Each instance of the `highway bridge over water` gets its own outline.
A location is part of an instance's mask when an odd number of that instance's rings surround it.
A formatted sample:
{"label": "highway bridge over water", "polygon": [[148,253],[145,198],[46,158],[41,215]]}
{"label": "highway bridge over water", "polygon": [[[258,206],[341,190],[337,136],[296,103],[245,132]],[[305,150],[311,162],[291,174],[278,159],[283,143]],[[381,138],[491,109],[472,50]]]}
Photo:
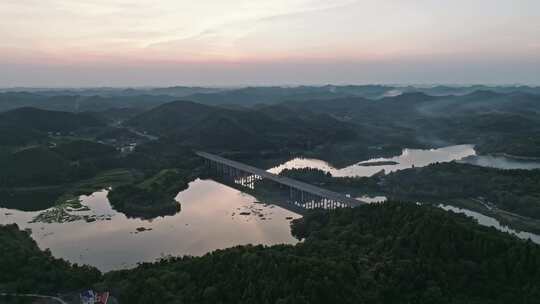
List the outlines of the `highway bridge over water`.
{"label": "highway bridge over water", "polygon": [[235,183],[254,188],[254,183],[259,180],[266,179],[289,188],[290,202],[307,209],[319,208],[332,209],[342,207],[356,207],[366,202],[335,192],[293,179],[274,174],[258,168],[202,151],[197,151],[196,154],[206,160],[209,167],[214,169],[219,173],[223,175],[234,179]]}

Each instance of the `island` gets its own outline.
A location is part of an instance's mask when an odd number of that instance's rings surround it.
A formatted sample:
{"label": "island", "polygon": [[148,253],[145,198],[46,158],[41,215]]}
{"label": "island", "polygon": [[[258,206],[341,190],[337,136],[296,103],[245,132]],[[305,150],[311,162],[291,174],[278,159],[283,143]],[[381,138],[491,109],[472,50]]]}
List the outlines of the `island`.
{"label": "island", "polygon": [[188,187],[189,179],[183,171],[176,169],[165,169],[153,176],[139,183],[122,185],[111,190],[107,196],[113,208],[125,214],[129,217],[148,218],[152,218],[158,216],[173,215],[181,211],[181,204],[174,199],[178,192]]}
{"label": "island", "polygon": [[393,165],[397,165],[400,163],[393,161],[374,161],[370,162],[363,162],[356,164],[359,166],[366,166],[364,167],[373,166],[384,166]]}

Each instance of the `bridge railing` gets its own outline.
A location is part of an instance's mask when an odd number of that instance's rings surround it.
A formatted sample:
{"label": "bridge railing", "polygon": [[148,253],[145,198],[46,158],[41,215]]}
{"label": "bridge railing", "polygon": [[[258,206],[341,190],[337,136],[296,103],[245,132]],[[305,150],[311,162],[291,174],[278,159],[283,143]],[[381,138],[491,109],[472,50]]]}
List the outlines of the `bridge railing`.
{"label": "bridge railing", "polygon": [[252,175],[259,179],[267,179],[290,188],[291,198],[299,198],[293,203],[307,204],[307,207],[320,208],[355,207],[364,203],[363,201],[332,191],[290,178],[277,175],[255,167],[236,161],[228,159],[209,153],[201,151],[196,151],[197,155],[205,159],[218,165],[216,167],[222,174],[231,175],[243,173],[247,173]]}

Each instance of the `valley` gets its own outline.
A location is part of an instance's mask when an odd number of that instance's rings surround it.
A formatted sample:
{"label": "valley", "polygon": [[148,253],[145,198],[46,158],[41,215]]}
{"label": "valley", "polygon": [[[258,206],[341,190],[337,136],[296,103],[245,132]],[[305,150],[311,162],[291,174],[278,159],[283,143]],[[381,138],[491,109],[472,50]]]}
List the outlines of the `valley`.
{"label": "valley", "polygon": [[[79,281],[79,286],[90,285],[114,290],[120,299],[137,303],[129,294],[137,294],[131,276],[139,272],[162,272],[167,268],[205,262],[223,254],[256,256],[277,254],[276,259],[303,259],[312,254],[314,261],[323,265],[329,261],[319,259],[318,245],[330,240],[305,236],[306,231],[331,228],[337,223],[318,222],[329,214],[355,221],[348,213],[360,216],[364,212],[401,212],[400,205],[411,213],[435,214],[445,221],[460,223],[450,229],[477,231],[482,238],[506,240],[501,242],[515,246],[538,246],[540,231],[539,198],[540,164],[535,157],[540,146],[536,136],[540,131],[540,97],[527,90],[510,91],[496,88],[453,95],[431,95],[422,91],[373,98],[371,88],[342,88],[348,96],[316,96],[322,88],[305,87],[300,95],[294,89],[275,92],[273,88],[198,93],[192,101],[160,96],[160,102],[116,103],[116,92],[107,92],[99,110],[74,110],[66,104],[44,110],[37,100],[55,98],[51,92],[32,92],[24,103],[38,106],[8,109],[0,113],[0,216],[0,225],[17,225],[34,244],[33,255],[41,255],[40,250],[62,261],[67,277],[82,264],[91,281]],[[212,153],[368,202],[370,206],[362,206],[349,211],[307,210],[298,204],[291,204],[291,197],[279,187],[255,178],[249,184],[229,183],[214,174],[195,152],[200,150]],[[366,246],[373,246],[373,236],[358,231],[353,234]],[[230,102],[229,94],[261,102]],[[361,267],[375,267],[368,257]],[[422,298],[406,287],[400,291]],[[395,251],[382,251],[390,256],[401,256]],[[0,278],[0,288],[10,285]],[[13,226],[2,226],[4,230],[14,230]],[[439,263],[424,257],[427,263]],[[456,292],[468,293],[456,286]],[[450,212],[469,215],[472,219]],[[65,291],[75,288],[67,285]]]}

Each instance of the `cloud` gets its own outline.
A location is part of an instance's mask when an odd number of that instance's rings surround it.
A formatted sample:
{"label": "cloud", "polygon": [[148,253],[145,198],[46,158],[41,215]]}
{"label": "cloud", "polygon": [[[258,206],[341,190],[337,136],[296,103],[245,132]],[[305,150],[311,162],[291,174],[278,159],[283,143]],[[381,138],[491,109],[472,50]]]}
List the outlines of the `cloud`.
{"label": "cloud", "polygon": [[[349,70],[362,64],[393,63],[396,68],[416,60],[432,60],[433,66],[446,67],[445,62],[466,62],[482,66],[487,61],[495,63],[505,61],[514,62],[524,70],[524,62],[538,62],[540,58],[540,1],[534,0],[511,1],[501,0],[461,0],[449,1],[427,0],[210,0],[166,0],[146,1],[124,0],[0,0],[0,64],[14,63],[18,66],[41,64],[45,66],[100,67],[161,67],[196,66],[203,70],[210,70],[217,65],[223,68],[218,74],[224,77],[227,68],[233,73],[242,64],[252,67],[280,64],[301,68],[307,73],[309,65],[325,67],[312,73],[323,72],[358,76]],[[193,75],[195,68],[176,72]],[[299,73],[303,77],[308,78],[312,75]],[[288,69],[281,69],[286,73],[293,73]],[[339,79],[338,74],[328,79]],[[279,78],[276,73],[267,74]]]}
{"label": "cloud", "polygon": [[297,3],[291,7],[284,5],[280,6],[278,1],[271,6],[267,5],[256,5],[255,1],[249,2],[248,9],[252,10],[251,14],[244,14],[235,18],[229,18],[222,23],[215,23],[195,34],[180,39],[166,40],[152,43],[146,46],[147,49],[159,52],[173,52],[178,55],[186,55],[190,57],[195,57],[208,58],[204,56],[222,57],[220,59],[233,59],[242,56],[250,57],[244,51],[245,47],[238,44],[246,37],[259,34],[258,29],[268,24],[282,21],[293,17],[296,18],[303,15],[315,12],[324,11],[346,6],[358,2],[354,0],[349,0],[335,1],[330,4],[326,1],[311,1],[296,1]]}

